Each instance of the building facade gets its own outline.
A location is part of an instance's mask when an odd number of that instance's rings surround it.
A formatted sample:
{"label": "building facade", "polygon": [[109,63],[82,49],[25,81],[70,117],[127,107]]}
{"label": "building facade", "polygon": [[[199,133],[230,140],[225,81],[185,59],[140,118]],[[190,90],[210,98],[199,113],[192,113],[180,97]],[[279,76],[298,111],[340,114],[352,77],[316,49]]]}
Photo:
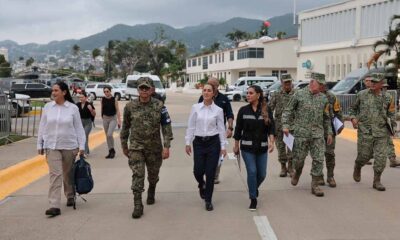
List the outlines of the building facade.
{"label": "building facade", "polygon": [[[336,81],[344,78],[346,74],[358,68],[365,67],[368,61],[373,54],[373,44],[377,41],[382,39],[388,31],[391,17],[395,14],[400,14],[400,0],[350,0],[343,2],[329,5],[305,11],[299,13],[299,46],[297,51],[298,57],[297,72],[300,79],[306,76],[310,70],[326,74],[327,81]],[[377,64],[380,66],[384,65],[385,57],[382,57]]]}
{"label": "building facade", "polygon": [[188,81],[191,86],[207,76],[211,76],[226,79],[226,84],[234,84],[238,78],[246,76],[265,76],[270,75],[279,76],[284,73],[289,73],[296,77],[296,70],[297,59],[296,54],[297,38],[281,39],[274,39],[267,37],[261,38],[239,43],[239,47],[230,49],[223,50],[208,54],[191,57],[186,60],[186,68]]}
{"label": "building facade", "polygon": [[7,48],[1,47],[0,48],[0,55],[3,55],[4,56],[6,61],[8,62],[9,61],[8,50]]}

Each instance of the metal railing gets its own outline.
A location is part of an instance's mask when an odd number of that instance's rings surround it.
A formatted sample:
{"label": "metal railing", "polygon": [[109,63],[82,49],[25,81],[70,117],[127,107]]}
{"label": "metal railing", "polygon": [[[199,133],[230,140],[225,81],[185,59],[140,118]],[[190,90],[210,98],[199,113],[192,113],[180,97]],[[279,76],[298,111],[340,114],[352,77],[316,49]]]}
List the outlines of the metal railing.
{"label": "metal railing", "polygon": [[8,138],[10,134],[11,119],[10,118],[10,107],[8,101],[8,96],[2,92],[0,92],[0,140],[4,139],[8,139]]}

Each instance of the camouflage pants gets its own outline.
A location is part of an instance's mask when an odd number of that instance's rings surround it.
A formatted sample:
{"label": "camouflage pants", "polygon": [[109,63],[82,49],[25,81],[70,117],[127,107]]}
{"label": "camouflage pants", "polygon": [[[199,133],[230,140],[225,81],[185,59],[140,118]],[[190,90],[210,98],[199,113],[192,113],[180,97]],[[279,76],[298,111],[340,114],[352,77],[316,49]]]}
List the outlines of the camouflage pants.
{"label": "camouflage pants", "polygon": [[383,172],[386,165],[386,161],[388,154],[388,137],[373,137],[372,135],[362,134],[358,133],[357,150],[358,151],[357,158],[355,164],[362,167],[372,158],[374,158],[374,165],[373,167],[375,172],[379,173]]}
{"label": "camouflage pants", "polygon": [[333,170],[335,166],[335,153],[336,137],[333,137],[332,140],[333,140],[331,144],[329,146],[327,143],[327,138],[325,138],[325,157],[326,167],[328,171],[328,177],[333,177]]}
{"label": "camouflage pants", "polygon": [[150,185],[156,185],[159,180],[159,171],[162,164],[162,153],[161,151],[137,150],[130,150],[129,155],[129,165],[132,171],[132,184],[131,188],[134,194],[137,193],[142,193],[144,190],[145,171],[145,167],[147,167],[148,177],[148,181]]}
{"label": "camouflage pants", "polygon": [[323,176],[323,167],[325,148],[325,141],[323,137],[319,138],[309,138],[295,137],[293,149],[293,165],[296,170],[302,170],[304,166],[304,162],[309,152],[312,158],[312,162],[311,175],[316,177]]}
{"label": "camouflage pants", "polygon": [[292,157],[292,152],[287,148],[285,143],[283,141],[283,132],[281,131],[277,131],[276,134],[276,142],[275,140],[277,151],[278,149],[278,161],[281,163],[286,163],[292,161],[293,155]]}
{"label": "camouflage pants", "polygon": [[395,157],[393,158],[396,158],[395,149],[393,141],[394,140],[390,137],[388,137],[388,153],[387,157],[391,158]]}

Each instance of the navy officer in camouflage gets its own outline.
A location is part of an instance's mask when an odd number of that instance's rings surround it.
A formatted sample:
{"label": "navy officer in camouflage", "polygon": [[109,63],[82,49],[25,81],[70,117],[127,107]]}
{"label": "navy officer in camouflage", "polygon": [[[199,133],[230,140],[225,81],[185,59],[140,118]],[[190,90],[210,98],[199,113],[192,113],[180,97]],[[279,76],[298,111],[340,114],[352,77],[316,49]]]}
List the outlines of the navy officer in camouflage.
{"label": "navy officer in camouflage", "polygon": [[371,80],[371,84],[370,88],[359,92],[357,95],[356,100],[350,110],[350,117],[354,128],[357,129],[358,136],[357,147],[358,154],[355,163],[353,177],[356,182],[361,182],[361,168],[372,158],[374,158],[374,173],[373,188],[379,191],[385,191],[385,188],[381,182],[381,176],[385,168],[388,151],[387,145],[391,134],[387,127],[391,125],[392,129],[396,129],[397,124],[395,120],[395,106],[393,98],[387,93],[382,93],[382,88],[385,76],[380,73],[375,73],[368,76]]}
{"label": "navy officer in camouflage", "polygon": [[[290,74],[282,74],[281,79],[281,89],[272,95],[272,97],[268,104],[272,112],[274,112],[275,125],[275,129],[282,129],[282,114],[284,109],[295,92],[293,88],[293,80]],[[286,177],[288,173],[291,177],[293,172],[292,165],[292,153],[287,147],[283,141],[283,132],[279,130],[280,131],[276,131],[276,142],[275,142],[278,152],[278,159],[281,164],[281,168],[280,177]]]}
{"label": "navy officer in camouflage", "polygon": [[320,85],[325,83],[325,75],[318,73],[311,73],[311,79],[308,87],[297,91],[291,98],[282,115],[282,126],[284,135],[288,135],[290,128],[295,139],[293,149],[293,162],[294,174],[292,175],[291,184],[295,186],[297,185],[304,166],[304,160],[310,151],[312,159],[312,165],[311,174],[312,178],[311,189],[311,193],[319,197],[324,196],[324,192],[319,188],[318,183],[319,179],[323,177],[323,166],[325,150],[325,142],[324,135],[327,134],[327,144],[332,144],[332,131],[329,113],[329,102],[325,95],[320,93]]}
{"label": "navy officer in camouflage", "polygon": [[[171,120],[166,109],[161,101],[151,97],[151,84],[148,79],[144,78],[138,80],[138,87],[139,97],[133,100],[126,105],[124,109],[123,119],[123,123],[120,135],[123,152],[129,159],[129,165],[132,171],[132,184],[131,188],[134,196],[134,210],[132,214],[132,218],[140,218],[143,214],[142,192],[144,191],[145,170],[145,166],[147,167],[149,186],[148,190],[147,203],[149,205],[155,203],[155,193],[156,185],[159,180],[159,172],[163,159],[167,159],[169,156],[170,143],[173,138],[171,124]],[[162,130],[163,140],[161,139],[160,130]]]}

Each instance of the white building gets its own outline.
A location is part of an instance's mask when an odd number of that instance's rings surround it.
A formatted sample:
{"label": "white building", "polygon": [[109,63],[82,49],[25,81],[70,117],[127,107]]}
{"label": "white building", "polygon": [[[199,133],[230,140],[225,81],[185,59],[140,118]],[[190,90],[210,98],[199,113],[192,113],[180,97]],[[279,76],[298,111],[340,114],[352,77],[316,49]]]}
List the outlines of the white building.
{"label": "white building", "polygon": [[8,53],[8,49],[3,47],[1,47],[0,50],[0,55],[3,55],[4,56],[6,61],[8,62],[9,60],[8,61],[9,58]]}
{"label": "white building", "polygon": [[281,39],[280,40],[267,37],[251,40],[240,43],[239,47],[237,48],[223,50],[208,54],[188,58],[186,61],[186,69],[189,81],[192,85],[206,76],[212,76],[226,79],[227,84],[234,84],[239,77],[248,76],[274,75],[279,77],[283,73],[289,73],[296,79],[296,69],[297,59],[296,54],[297,38]]}
{"label": "white building", "polygon": [[[373,44],[384,37],[388,30],[391,17],[395,14],[400,14],[400,0],[349,0],[344,2],[329,5],[301,12],[299,15],[299,42],[297,72],[300,79],[304,77],[309,70],[325,73],[328,81],[335,81],[343,78],[348,73],[358,68],[365,67],[368,61],[373,54]],[[378,63],[378,66],[383,66],[385,58],[381,58]]]}

